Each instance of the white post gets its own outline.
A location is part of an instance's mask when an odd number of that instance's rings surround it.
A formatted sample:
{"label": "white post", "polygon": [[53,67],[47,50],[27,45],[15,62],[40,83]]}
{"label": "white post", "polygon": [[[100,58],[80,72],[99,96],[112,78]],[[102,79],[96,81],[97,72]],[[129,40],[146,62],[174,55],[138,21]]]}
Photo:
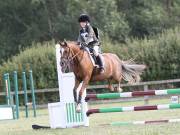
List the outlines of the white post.
{"label": "white post", "polygon": [[79,126],[89,126],[89,120],[87,116],[86,117],[86,113],[88,109],[87,104],[84,99],[86,95],[86,91],[83,96],[82,108],[82,112],[80,113],[76,113],[76,110],[73,93],[73,88],[75,84],[75,77],[73,73],[62,73],[60,63],[60,57],[61,59],[60,50],[60,46],[58,43],[56,46],[56,60],[57,64],[58,80],[59,88],[60,102],[56,103],[52,103],[48,104],[49,113],[50,117],[50,124],[51,128],[65,128]]}

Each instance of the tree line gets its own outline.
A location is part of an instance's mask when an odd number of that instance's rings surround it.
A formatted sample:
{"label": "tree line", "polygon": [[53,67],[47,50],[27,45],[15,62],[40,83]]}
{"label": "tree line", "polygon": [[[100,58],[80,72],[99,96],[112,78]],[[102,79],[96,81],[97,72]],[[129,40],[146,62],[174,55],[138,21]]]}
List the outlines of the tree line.
{"label": "tree line", "polygon": [[180,21],[180,1],[178,0],[118,0],[98,0],[94,1],[88,0],[7,0],[3,1],[1,0],[0,3],[0,64],[3,61],[16,54],[21,50],[28,47],[32,45],[32,42],[39,42],[48,41],[53,39],[58,40],[63,40],[64,38],[68,40],[76,40],[78,33],[79,26],[77,20],[78,16],[82,13],[86,13],[91,16],[92,24],[100,29],[101,33],[101,38],[106,36],[113,42],[126,44],[129,39],[135,38],[140,39],[147,38],[149,39],[159,33],[166,29],[172,28],[178,25]]}

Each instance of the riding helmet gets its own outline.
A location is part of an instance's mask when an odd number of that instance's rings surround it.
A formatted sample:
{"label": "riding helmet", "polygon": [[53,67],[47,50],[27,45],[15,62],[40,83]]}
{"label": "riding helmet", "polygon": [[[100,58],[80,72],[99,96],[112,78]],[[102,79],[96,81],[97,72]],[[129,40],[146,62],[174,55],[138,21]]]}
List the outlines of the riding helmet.
{"label": "riding helmet", "polygon": [[90,17],[89,16],[85,14],[81,14],[78,19],[78,22],[90,22]]}

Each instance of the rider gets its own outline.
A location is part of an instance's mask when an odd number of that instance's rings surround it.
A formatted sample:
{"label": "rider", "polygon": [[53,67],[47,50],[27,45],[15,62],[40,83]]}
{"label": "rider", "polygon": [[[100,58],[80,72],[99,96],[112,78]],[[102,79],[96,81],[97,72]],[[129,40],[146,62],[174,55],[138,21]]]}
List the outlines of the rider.
{"label": "rider", "polygon": [[85,46],[89,48],[93,49],[93,52],[96,57],[97,61],[99,61],[100,71],[100,73],[103,73],[104,71],[104,65],[102,60],[102,56],[99,51],[99,47],[100,43],[99,42],[98,37],[96,37],[96,35],[91,25],[90,24],[90,18],[89,16],[85,14],[81,14],[79,18],[78,17],[78,21],[79,23],[81,28],[80,29],[79,33],[78,42],[82,49]]}

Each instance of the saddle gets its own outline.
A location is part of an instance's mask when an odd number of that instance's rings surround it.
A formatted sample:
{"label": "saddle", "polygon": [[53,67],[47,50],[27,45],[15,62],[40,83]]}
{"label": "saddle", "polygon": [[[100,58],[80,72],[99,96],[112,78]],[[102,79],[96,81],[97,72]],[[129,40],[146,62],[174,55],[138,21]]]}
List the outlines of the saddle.
{"label": "saddle", "polygon": [[91,61],[93,64],[95,68],[99,68],[99,63],[100,63],[96,56],[94,55],[93,50],[92,48],[89,48],[85,49],[88,53],[90,57]]}
{"label": "saddle", "polygon": [[89,52],[88,52],[91,56],[94,61],[96,68],[99,64],[98,61],[96,57],[93,52],[93,49],[91,48],[89,48]]}

